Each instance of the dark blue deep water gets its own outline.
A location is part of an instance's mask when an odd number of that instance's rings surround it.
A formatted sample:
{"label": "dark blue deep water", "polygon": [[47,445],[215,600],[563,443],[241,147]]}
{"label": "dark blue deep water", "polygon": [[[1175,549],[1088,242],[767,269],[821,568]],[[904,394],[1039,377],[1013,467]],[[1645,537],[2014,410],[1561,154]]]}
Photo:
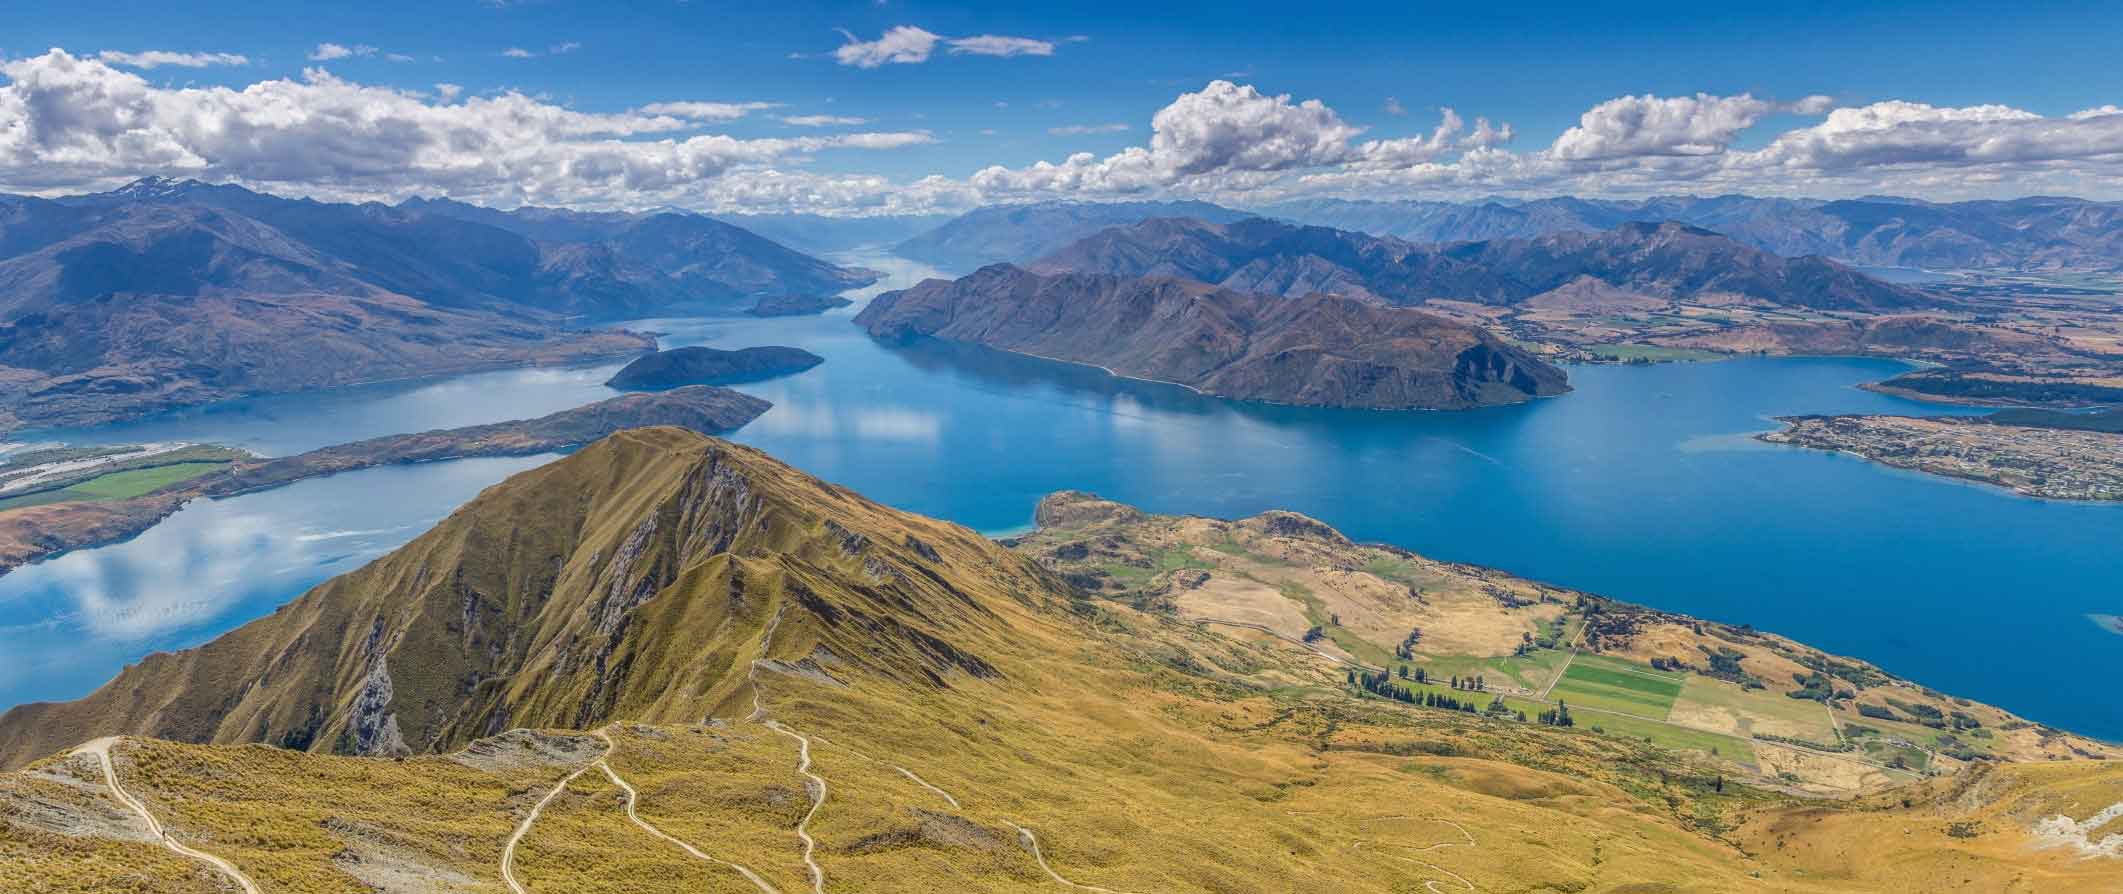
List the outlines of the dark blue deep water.
{"label": "dark blue deep water", "polygon": [[[1781,413],[1966,412],[1857,390],[1903,367],[1872,359],[1744,359],[1704,364],[1572,367],[1573,394],[1527,405],[1457,413],[1331,411],[1224,402],[1079,367],[966,348],[878,346],[849,324],[846,311],[816,319],[644,321],[666,344],[796,344],[827,357],[822,367],[742,389],[777,405],[735,438],[892,505],[999,533],[1028,525],[1037,498],[1059,488],[1087,489],[1155,511],[1232,516],[1285,507],[1323,518],[1349,534],[1707,618],[1749,624],[1873,662],[1916,681],[2092,735],[2123,740],[2123,708],[2103,680],[2123,662],[2123,640],[2086,616],[2123,613],[2123,506],[2040,502],[1993,489],[1885,469],[1854,458],[1765,445],[1748,439]],[[543,457],[370,470],[189,508],[135,542],[77,553],[0,578],[0,704],[82,695],[146,652],[198,644],[402,543],[486,486]],[[128,425],[17,438],[70,442],[199,439],[281,454],[368,436],[531,416],[603,398],[614,364],[588,369],[511,371],[233,402]],[[894,286],[919,271],[898,263]]]}

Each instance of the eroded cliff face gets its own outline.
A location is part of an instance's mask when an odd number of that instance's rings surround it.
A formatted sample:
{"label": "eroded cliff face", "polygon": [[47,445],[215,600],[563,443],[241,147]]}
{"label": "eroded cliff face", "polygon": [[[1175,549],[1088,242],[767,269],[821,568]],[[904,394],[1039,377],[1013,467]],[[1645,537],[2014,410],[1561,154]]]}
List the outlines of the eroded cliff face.
{"label": "eroded cliff face", "polygon": [[1454,409],[1521,401],[1567,391],[1565,373],[1482,330],[1427,313],[1343,296],[1316,294],[1293,298],[1239,292],[1179,279],[1066,273],[1046,275],[998,264],[956,281],[933,280],[875,299],[855,320],[874,336],[890,339],[931,337],[1104,367],[1117,374],[1176,383],[1218,396],[1307,405],[1396,409]]}
{"label": "eroded cliff face", "polygon": [[444,749],[514,726],[587,727],[615,716],[694,722],[712,713],[744,687],[744,656],[776,613],[781,648],[844,668],[925,688],[998,673],[979,653],[996,628],[993,599],[1066,599],[1054,579],[969,530],[885,509],[744,448],[675,428],[630,429],[491,489],[433,530],[377,562],[320,586],[277,611],[197,649],[152,656],[81,701],[21,706],[0,717],[0,763],[16,764],[100,735],[137,734],[194,742],[269,742],[299,749],[390,755]]}

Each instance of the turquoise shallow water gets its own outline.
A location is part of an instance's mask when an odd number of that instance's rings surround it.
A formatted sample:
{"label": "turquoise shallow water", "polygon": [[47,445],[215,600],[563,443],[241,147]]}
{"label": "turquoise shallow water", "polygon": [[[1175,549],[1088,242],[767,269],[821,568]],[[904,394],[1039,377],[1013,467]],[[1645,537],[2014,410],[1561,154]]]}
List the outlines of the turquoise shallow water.
{"label": "turquoise shallow water", "polygon": [[[887,349],[853,328],[845,311],[817,319],[644,321],[672,344],[795,344],[827,357],[815,370],[742,388],[777,406],[735,438],[890,504],[994,532],[1026,526],[1039,496],[1062,487],[1091,490],[1156,511],[1236,516],[1278,507],[1314,514],[1350,534],[1713,619],[1746,623],[1869,660],[1916,681],[2090,734],[2123,740],[2123,711],[2096,669],[2123,666],[2123,637],[2095,625],[2088,614],[2123,614],[2123,506],[2036,502],[1993,489],[1885,469],[1853,458],[1754,443],[1775,414],[1850,412],[1967,412],[1868,393],[1853,386],[1892,375],[1901,365],[1873,359],[1746,359],[1707,364],[1572,367],[1573,394],[1527,405],[1457,413],[1386,413],[1277,407],[1206,399],[1177,388],[1115,379],[1093,369],[947,345]],[[0,704],[81,695],[145,652],[197,644],[403,542],[494,481],[544,460],[530,457],[371,470],[188,508],[135,542],[74,554],[0,578]],[[277,454],[381,434],[537,415],[605,397],[613,364],[579,370],[521,370],[240,401],[134,424],[46,435],[72,441],[213,440]],[[892,268],[897,285],[922,272],[902,263]]]}

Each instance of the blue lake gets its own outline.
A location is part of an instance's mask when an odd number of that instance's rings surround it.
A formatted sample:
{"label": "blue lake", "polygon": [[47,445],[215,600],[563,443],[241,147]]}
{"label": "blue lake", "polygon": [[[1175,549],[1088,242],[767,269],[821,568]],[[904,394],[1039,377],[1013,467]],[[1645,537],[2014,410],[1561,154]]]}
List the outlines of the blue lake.
{"label": "blue lake", "polygon": [[[2088,614],[2123,614],[2123,506],[2039,502],[1994,489],[1885,469],[1854,458],[1765,445],[1749,439],[1781,414],[1850,412],[1969,413],[1856,389],[1903,367],[1874,359],[1742,359],[1706,364],[1571,367],[1574,393],[1534,404],[1457,413],[1335,411],[1234,403],[1068,365],[967,348],[878,346],[851,325],[848,310],[821,317],[769,320],[660,320],[635,324],[666,333],[665,344],[798,345],[828,358],[820,368],[742,389],[776,405],[734,438],[887,503],[996,533],[1026,527],[1039,496],[1061,488],[1087,489],[1155,511],[1234,516],[1280,507],[1316,515],[1352,535],[1694,615],[1755,626],[1873,662],[1916,681],[2092,735],[2123,740],[2123,707],[2089,669],[2123,666],[2123,638],[2096,625]],[[488,485],[545,457],[368,470],[223,501],[195,503],[137,541],[65,556],[0,578],[0,704],[80,696],[147,651],[195,645],[405,541]],[[374,435],[532,416],[604,398],[615,364],[583,369],[508,371],[232,402],[132,424],[33,436],[77,442],[185,439],[223,442],[277,455]],[[928,271],[886,257],[847,260],[892,271],[894,288]]]}

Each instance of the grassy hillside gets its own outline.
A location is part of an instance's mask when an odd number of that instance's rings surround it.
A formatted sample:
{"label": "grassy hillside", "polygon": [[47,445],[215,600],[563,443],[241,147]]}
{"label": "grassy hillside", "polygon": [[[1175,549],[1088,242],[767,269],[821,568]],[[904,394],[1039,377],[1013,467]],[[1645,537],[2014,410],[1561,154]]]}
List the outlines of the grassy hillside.
{"label": "grassy hillside", "polygon": [[[1364,892],[1555,891],[2111,891],[2123,862],[2085,855],[2050,817],[2084,823],[2123,797],[2123,766],[2112,762],[1980,763],[1960,774],[1906,782],[1856,801],[1823,800],[1742,772],[1737,760],[1616,734],[1406,705],[1349,689],[1339,642],[1302,644],[1260,629],[1197,624],[1159,602],[1157,583],[1275,554],[1317,586],[1278,609],[1239,586],[1225,600],[1299,615],[1323,610],[1354,649],[1371,642],[1350,594],[1404,578],[1461,621],[1436,629],[1465,656],[1491,642],[1617,640],[1613,622],[1561,596],[1501,617],[1455,607],[1470,570],[1391,553],[1348,569],[1324,560],[1354,547],[1315,522],[1286,514],[1238,523],[1179,520],[1215,540],[1135,554],[1132,532],[1169,521],[1086,500],[1053,507],[1048,528],[1013,551],[957,527],[880,507],[739,446],[660,428],[624,433],[496,487],[410,545],[199,651],[147,661],[83,703],[13,715],[0,724],[12,752],[47,754],[0,778],[0,889],[33,891],[238,890],[311,892],[854,891]],[[1093,588],[1064,531],[1110,546],[1129,586]],[[91,735],[131,729],[219,745],[126,737],[110,748],[114,791],[92,752],[66,753]],[[235,875],[157,845],[128,797],[186,847],[227,861]],[[289,718],[317,717],[306,751],[235,743],[286,740]],[[1629,675],[1627,650],[1612,649],[1586,667]],[[1660,671],[1685,682],[1658,695],[1684,704],[1694,675]],[[1526,683],[1565,665],[1527,662]],[[1500,577],[1483,583],[1516,595],[1526,583]]]}

